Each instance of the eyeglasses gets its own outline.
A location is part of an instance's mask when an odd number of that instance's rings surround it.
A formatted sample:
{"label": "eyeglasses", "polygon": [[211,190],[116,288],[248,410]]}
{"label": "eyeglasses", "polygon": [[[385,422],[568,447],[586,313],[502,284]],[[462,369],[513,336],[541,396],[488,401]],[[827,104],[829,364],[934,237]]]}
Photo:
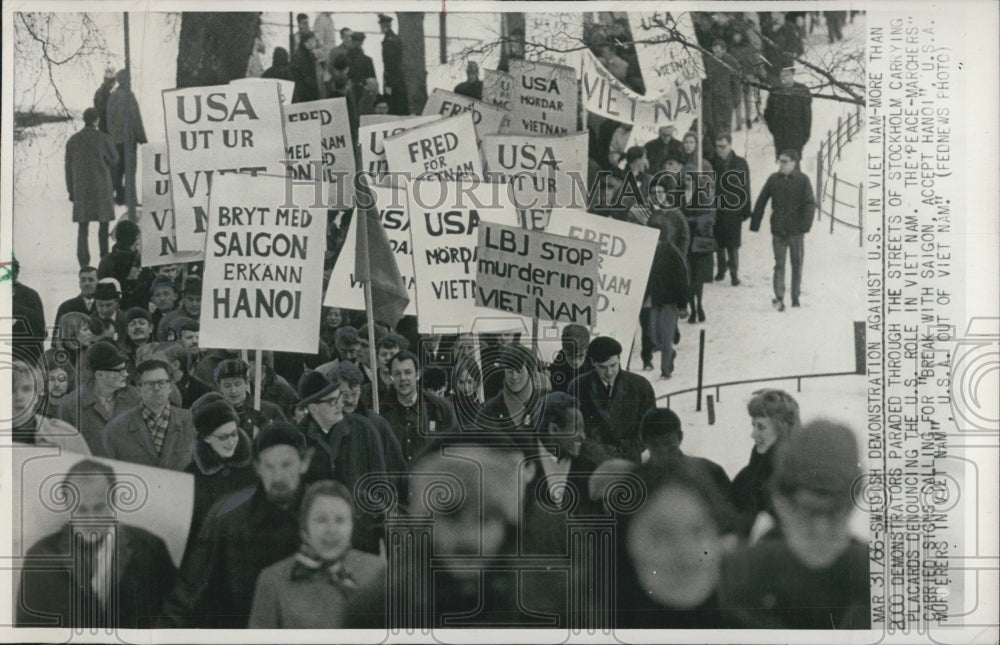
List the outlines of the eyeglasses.
{"label": "eyeglasses", "polygon": [[337,403],[341,400],[342,396],[338,393],[337,395],[321,399],[316,402],[319,403],[323,403],[333,405]]}
{"label": "eyeglasses", "polygon": [[784,164],[790,163],[794,163],[794,160],[785,158],[780,158],[779,157],[778,162]]}
{"label": "eyeglasses", "polygon": [[100,371],[119,374],[120,375],[126,375],[128,372],[128,368],[124,366],[119,368],[114,369],[100,370],[94,370],[96,371]]}
{"label": "eyeglasses", "polygon": [[220,443],[224,443],[236,438],[238,435],[237,429],[232,431],[221,435],[217,434],[212,434],[207,437],[209,439]]}
{"label": "eyeglasses", "polygon": [[140,385],[141,388],[148,389],[163,389],[169,386],[171,382],[169,379],[162,379],[158,380],[153,380],[142,382]]}

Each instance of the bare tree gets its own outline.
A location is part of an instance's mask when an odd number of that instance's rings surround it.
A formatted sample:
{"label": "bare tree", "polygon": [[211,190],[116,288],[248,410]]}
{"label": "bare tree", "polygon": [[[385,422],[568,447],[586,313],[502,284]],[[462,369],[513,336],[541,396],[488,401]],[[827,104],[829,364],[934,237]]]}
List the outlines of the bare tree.
{"label": "bare tree", "polygon": [[427,99],[427,92],[425,56],[424,18],[424,12],[396,12],[399,22],[399,34],[403,47],[403,62],[410,110],[411,114],[420,114]]}
{"label": "bare tree", "polygon": [[261,16],[260,12],[183,12],[181,18],[176,83],[177,87],[207,86],[225,84],[234,79],[245,77],[248,63],[256,37],[260,34]]}

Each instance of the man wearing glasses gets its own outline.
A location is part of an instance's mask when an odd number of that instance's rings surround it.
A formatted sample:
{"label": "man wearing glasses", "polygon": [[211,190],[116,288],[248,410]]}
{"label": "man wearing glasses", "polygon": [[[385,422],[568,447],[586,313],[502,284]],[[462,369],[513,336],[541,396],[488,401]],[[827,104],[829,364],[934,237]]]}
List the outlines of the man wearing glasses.
{"label": "man wearing glasses", "polygon": [[87,364],[94,376],[63,398],[59,408],[59,419],[77,428],[87,443],[93,455],[104,456],[102,436],[104,428],[111,420],[140,403],[139,391],[128,384],[127,356],[114,344],[106,341],[99,341],[89,347],[86,356]]}
{"label": "man wearing glasses", "polygon": [[191,446],[197,436],[190,411],[170,405],[169,396],[171,391],[170,366],[161,360],[151,359],[139,364],[136,368],[136,381],[139,387],[141,404],[117,416],[105,428],[103,434],[103,454],[110,458],[167,469],[183,471],[191,461]]}
{"label": "man wearing glasses", "polygon": [[799,299],[804,251],[804,234],[810,231],[816,206],[810,179],[798,169],[799,153],[792,149],[785,149],[778,154],[779,171],[769,177],[756,201],[751,218],[750,231],[759,231],[767,201],[771,200],[772,210],[770,222],[775,263],[773,277],[774,297],[771,304],[779,311],[784,311],[785,273],[785,255],[791,256],[791,303],[793,307],[800,307]]}

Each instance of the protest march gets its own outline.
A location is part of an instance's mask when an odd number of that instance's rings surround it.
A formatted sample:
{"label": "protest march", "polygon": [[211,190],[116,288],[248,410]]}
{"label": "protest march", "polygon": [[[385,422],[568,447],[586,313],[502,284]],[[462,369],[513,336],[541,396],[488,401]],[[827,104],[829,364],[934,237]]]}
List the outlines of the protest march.
{"label": "protest march", "polygon": [[[864,461],[854,425],[781,380],[761,365],[767,358],[734,325],[751,317],[780,351],[822,364],[822,348],[805,351],[794,341],[820,325],[827,298],[809,233],[825,199],[815,160],[814,91],[804,83],[803,42],[834,47],[838,29],[853,34],[854,11],[811,12],[806,34],[805,12],[535,12],[500,18],[496,48],[470,49],[447,63],[464,81],[437,87],[413,78],[408,13],[365,13],[363,31],[336,12],[298,13],[294,32],[246,41],[247,67],[206,76],[218,80],[157,87],[158,111],[139,111],[136,74],[110,74],[65,146],[65,173],[77,239],[77,262],[62,253],[80,282],[60,286],[61,305],[21,291],[19,305],[33,329],[14,360],[13,441],[60,448],[59,480],[95,518],[120,512],[112,489],[132,476],[151,501],[144,515],[88,524],[64,509],[25,533],[13,620],[19,628],[57,625],[82,629],[446,629],[762,629],[867,630],[872,627],[867,533],[858,530],[852,495]],[[703,383],[744,380],[754,391],[714,390]],[[100,255],[91,260],[88,222],[99,222]],[[50,483],[43,463],[23,461],[33,481]],[[163,139],[147,141],[142,122],[163,122]],[[672,399],[697,389],[697,413]]]}

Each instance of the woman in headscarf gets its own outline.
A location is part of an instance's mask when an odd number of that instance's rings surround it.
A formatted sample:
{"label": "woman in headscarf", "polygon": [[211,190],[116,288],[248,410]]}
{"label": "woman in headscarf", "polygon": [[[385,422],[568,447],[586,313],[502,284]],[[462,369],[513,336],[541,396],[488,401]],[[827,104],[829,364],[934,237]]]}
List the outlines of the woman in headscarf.
{"label": "woman in headscarf", "polygon": [[350,491],[340,482],[325,480],[313,483],[306,489],[300,509],[301,544],[297,553],[264,569],[258,577],[248,628],[255,629],[298,628],[331,629],[345,627],[348,604],[357,591],[384,582],[386,567],[384,559],[352,548],[351,541],[354,524],[354,506]]}

